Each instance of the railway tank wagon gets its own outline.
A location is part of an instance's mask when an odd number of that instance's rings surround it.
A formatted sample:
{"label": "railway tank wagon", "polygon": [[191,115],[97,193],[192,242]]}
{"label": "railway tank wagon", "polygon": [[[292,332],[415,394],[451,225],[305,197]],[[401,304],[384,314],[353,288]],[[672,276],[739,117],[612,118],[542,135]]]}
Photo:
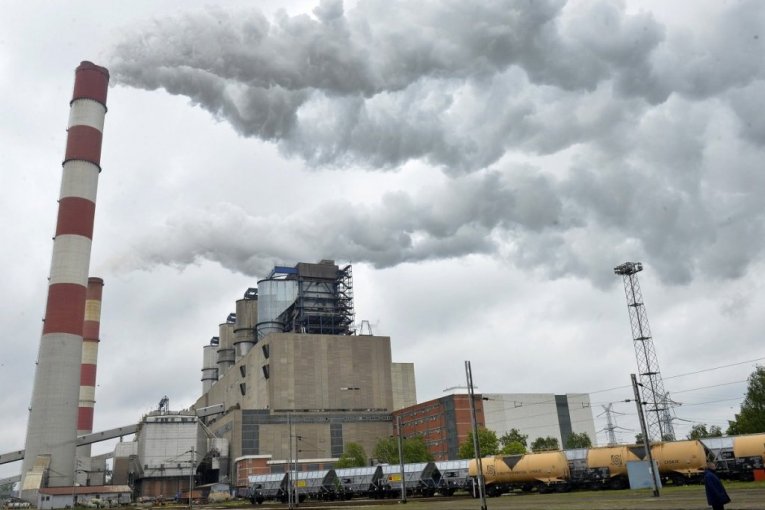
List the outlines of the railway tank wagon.
{"label": "railway tank wagon", "polygon": [[572,486],[593,489],[604,488],[619,489],[629,487],[627,472],[627,463],[641,460],[645,454],[645,447],[634,445],[622,445],[620,446],[598,447],[566,451],[570,469]]}
{"label": "railway tank wagon", "polygon": [[746,480],[753,480],[753,470],[765,468],[765,434],[751,434],[753,435],[738,436],[734,438],[733,449],[735,458],[739,460],[740,467],[740,471],[747,473]]}
{"label": "railway tank wagon", "polygon": [[652,456],[658,467],[660,475],[665,482],[670,482],[676,485],[681,485],[689,483],[699,483],[703,474],[708,456],[708,450],[700,440],[686,440],[654,444],[651,448]]}
{"label": "railway tank wagon", "polygon": [[[540,492],[565,491],[570,488],[570,472],[567,458],[562,451],[554,451],[520,455],[494,456],[482,459],[482,466],[486,488],[486,493],[490,496],[497,496],[515,489],[526,491],[538,490]],[[477,468],[475,460],[471,460],[469,464],[469,476],[477,478]]]}

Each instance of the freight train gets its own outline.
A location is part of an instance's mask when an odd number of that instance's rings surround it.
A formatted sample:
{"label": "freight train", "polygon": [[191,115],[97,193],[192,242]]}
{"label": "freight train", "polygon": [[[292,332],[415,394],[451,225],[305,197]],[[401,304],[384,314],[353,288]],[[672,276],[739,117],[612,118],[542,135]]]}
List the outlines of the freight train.
{"label": "freight train", "polygon": [[255,504],[260,504],[267,500],[287,502],[290,488],[296,493],[297,501],[302,502],[306,499],[330,501],[335,500],[345,500],[357,497],[377,499],[400,497],[402,485],[405,489],[408,497],[415,496],[429,497],[439,493],[449,495],[460,489],[466,489],[468,485],[468,460],[445,462],[414,463],[404,464],[402,473],[400,465],[383,464],[375,466],[326,470],[322,471],[299,471],[293,484],[290,480],[290,473],[279,473],[249,476],[250,489],[248,498]]}
{"label": "freight train", "polygon": [[[604,488],[628,488],[627,464],[631,462],[648,459],[643,445],[621,445],[619,446],[544,452],[519,455],[498,455],[481,459],[486,491],[489,496],[495,496],[514,490],[548,492],[554,491],[563,492],[579,488],[597,489]],[[716,462],[718,476],[728,479],[753,480],[756,470],[763,470],[765,463],[765,433],[740,436],[656,443],[651,446],[651,454],[658,467],[662,483],[679,485],[700,482],[707,461]],[[469,475],[474,485],[477,475],[476,461],[471,461],[469,465]]]}
{"label": "freight train", "polygon": [[[403,484],[408,496],[428,497],[437,494],[449,497],[459,491],[466,491],[476,495],[477,472],[475,460],[404,464],[403,481],[400,465],[387,465],[318,471],[300,471],[294,484],[290,482],[288,472],[249,476],[249,496],[253,503],[262,503],[267,500],[287,501],[288,487],[293,486],[297,499],[336,500],[356,498],[399,498]],[[483,458],[482,463],[486,492],[490,496],[497,496],[513,490],[548,492],[564,492],[575,489],[616,489],[628,487],[628,463],[647,459],[643,445],[619,445],[614,446],[512,455],[500,455]],[[718,475],[724,479],[753,480],[756,470],[765,470],[765,434],[750,435],[655,443],[651,448],[651,454],[658,467],[663,484],[687,484],[700,482],[707,461],[716,462]]]}

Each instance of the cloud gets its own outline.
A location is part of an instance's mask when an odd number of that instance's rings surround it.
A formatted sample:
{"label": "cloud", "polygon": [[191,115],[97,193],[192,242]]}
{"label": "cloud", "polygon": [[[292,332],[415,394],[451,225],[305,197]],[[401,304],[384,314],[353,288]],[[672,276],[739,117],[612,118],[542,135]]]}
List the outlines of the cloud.
{"label": "cloud", "polygon": [[[184,95],[219,118],[229,121],[241,134],[279,142],[285,153],[298,155],[313,165],[360,165],[372,168],[392,168],[412,159],[423,159],[451,170],[477,170],[498,161],[510,143],[508,138],[480,136],[489,129],[480,129],[471,137],[473,127],[501,128],[518,122],[524,130],[520,142],[540,136],[545,130],[534,115],[559,93],[592,92],[605,82],[621,84],[616,88],[625,90],[632,74],[648,66],[649,55],[663,37],[661,27],[648,15],[625,16],[623,7],[594,2],[587,10],[564,13],[565,1],[542,1],[523,4],[501,1],[473,3],[451,2],[361,2],[356,9],[345,12],[341,1],[323,1],[311,17],[304,15],[290,17],[281,12],[270,22],[261,12],[230,13],[215,9],[157,22],[116,46],[110,64],[114,78],[122,84]],[[605,29],[610,35],[606,43],[601,36]]]}
{"label": "cloud", "polygon": [[[765,6],[747,0],[721,10],[704,32],[665,26],[648,13],[628,13],[623,3],[607,1],[463,2],[398,2],[367,0],[347,10],[341,1],[322,1],[312,15],[289,16],[281,11],[270,20],[258,11],[231,13],[216,8],[155,21],[115,46],[110,67],[119,84],[182,95],[247,136],[276,143],[283,154],[299,158],[316,171],[333,168],[399,171],[414,160],[443,170],[447,183],[433,187],[419,181],[372,204],[336,198],[286,216],[259,215],[228,203],[205,209],[187,208],[138,243],[131,265],[188,264],[207,259],[248,274],[263,274],[275,262],[331,257],[389,267],[400,263],[488,254],[553,277],[576,275],[601,286],[614,279],[601,268],[644,257],[667,283],[685,284],[697,277],[740,278],[762,253],[765,211],[754,191],[762,184],[757,162],[764,157],[761,111],[763,82],[760,35]],[[247,234],[231,238],[224,225],[242,225]]]}

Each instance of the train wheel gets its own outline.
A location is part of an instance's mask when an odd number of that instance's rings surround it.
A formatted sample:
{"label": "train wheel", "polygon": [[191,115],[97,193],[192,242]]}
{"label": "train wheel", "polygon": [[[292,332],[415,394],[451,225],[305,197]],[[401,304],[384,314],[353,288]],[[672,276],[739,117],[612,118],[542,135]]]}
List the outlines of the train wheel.
{"label": "train wheel", "polygon": [[498,487],[491,485],[493,486],[490,486],[486,487],[486,492],[489,497],[496,497],[501,496],[502,492]]}

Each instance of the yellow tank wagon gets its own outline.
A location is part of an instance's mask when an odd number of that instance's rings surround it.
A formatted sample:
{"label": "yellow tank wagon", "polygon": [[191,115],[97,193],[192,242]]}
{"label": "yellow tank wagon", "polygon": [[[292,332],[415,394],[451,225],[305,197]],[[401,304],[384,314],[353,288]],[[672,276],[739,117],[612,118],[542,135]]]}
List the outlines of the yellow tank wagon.
{"label": "yellow tank wagon", "polygon": [[[528,491],[536,489],[542,492],[568,490],[570,477],[569,467],[565,454],[561,451],[517,455],[494,456],[481,459],[487,494],[491,496],[496,496],[517,489]],[[469,476],[477,478],[477,469],[475,460],[471,460],[469,466]]]}
{"label": "yellow tank wagon", "polygon": [[755,458],[759,457],[760,465],[761,467],[765,462],[765,434],[751,434],[749,435],[736,436],[733,440],[733,450],[735,458],[740,459],[749,459],[753,462],[757,462]]}
{"label": "yellow tank wagon", "polygon": [[604,486],[610,488],[628,488],[627,463],[641,460],[645,453],[643,446],[627,445],[607,447],[597,447],[591,448],[587,451],[586,468],[579,476],[581,480],[579,484],[595,488],[599,486]]}
{"label": "yellow tank wagon", "polygon": [[653,459],[657,464],[662,479],[677,484],[696,483],[701,479],[707,460],[708,451],[699,440],[685,440],[653,444],[651,448]]}

